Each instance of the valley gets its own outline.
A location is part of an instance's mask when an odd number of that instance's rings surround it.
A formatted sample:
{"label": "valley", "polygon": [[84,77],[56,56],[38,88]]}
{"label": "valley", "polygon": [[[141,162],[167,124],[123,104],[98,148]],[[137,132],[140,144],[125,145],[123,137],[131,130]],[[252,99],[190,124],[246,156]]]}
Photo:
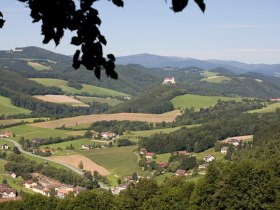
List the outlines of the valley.
{"label": "valley", "polygon": [[[23,51],[24,59],[6,56],[5,62],[0,61],[0,136],[0,180],[6,179],[13,188],[34,194],[32,190],[23,187],[22,183],[30,179],[30,174],[36,173],[52,178],[65,184],[81,187],[85,190],[98,188],[111,189],[113,193],[123,195],[120,191],[129,192],[128,185],[136,186],[143,181],[155,185],[160,189],[170,182],[187,183],[198,191],[201,184],[210,185],[208,177],[220,174],[214,181],[219,183],[224,181],[223,173],[229,173],[229,177],[234,177],[234,170],[243,172],[242,164],[249,165],[257,170],[259,166],[250,163],[259,157],[254,154],[263,148],[268,151],[273,150],[268,146],[270,141],[279,146],[277,141],[279,137],[279,119],[280,107],[278,99],[280,95],[280,79],[269,75],[248,73],[238,74],[227,69],[217,68],[209,69],[189,66],[169,68],[148,68],[138,65],[117,65],[121,75],[118,81],[92,79],[94,75],[83,70],[75,71],[66,67],[71,60],[64,56],[58,57],[50,52],[35,48],[27,48]],[[18,177],[15,181],[7,175],[11,171],[16,172]],[[264,165],[270,163],[265,155],[262,160]],[[13,60],[13,66],[8,65],[8,59]],[[39,54],[42,60],[36,60]],[[213,190],[219,193],[215,186]],[[276,158],[280,155],[276,152]]]}

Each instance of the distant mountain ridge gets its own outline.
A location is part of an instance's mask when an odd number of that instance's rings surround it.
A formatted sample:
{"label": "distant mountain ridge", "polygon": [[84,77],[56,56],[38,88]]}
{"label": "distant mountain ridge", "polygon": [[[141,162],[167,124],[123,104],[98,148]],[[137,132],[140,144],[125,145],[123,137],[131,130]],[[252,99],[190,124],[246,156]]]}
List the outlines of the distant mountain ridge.
{"label": "distant mountain ridge", "polygon": [[260,73],[267,75],[273,75],[275,76],[280,75],[280,64],[272,64],[274,65],[266,64],[248,64],[240,62],[234,61],[210,60],[202,60],[190,58],[177,57],[167,56],[162,56],[145,53],[144,54],[140,54],[125,56],[117,57],[116,63],[125,65],[128,64],[139,64],[149,68],[158,68],[173,67],[177,68],[194,67],[202,68],[208,70],[215,68],[224,68],[228,69],[237,74],[241,74],[249,72]]}

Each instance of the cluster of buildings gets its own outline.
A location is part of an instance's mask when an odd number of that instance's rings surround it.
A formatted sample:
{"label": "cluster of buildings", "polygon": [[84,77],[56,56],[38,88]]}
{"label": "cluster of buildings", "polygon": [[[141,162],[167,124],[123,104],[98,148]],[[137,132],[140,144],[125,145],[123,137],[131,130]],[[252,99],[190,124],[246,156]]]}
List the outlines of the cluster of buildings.
{"label": "cluster of buildings", "polygon": [[24,181],[23,186],[37,193],[39,193],[46,196],[54,195],[59,198],[65,198],[69,193],[73,193],[74,197],[82,191],[86,190],[87,189],[82,187],[71,185],[63,184],[55,180],[49,178],[40,174],[35,173],[31,175],[39,181],[28,180]]}

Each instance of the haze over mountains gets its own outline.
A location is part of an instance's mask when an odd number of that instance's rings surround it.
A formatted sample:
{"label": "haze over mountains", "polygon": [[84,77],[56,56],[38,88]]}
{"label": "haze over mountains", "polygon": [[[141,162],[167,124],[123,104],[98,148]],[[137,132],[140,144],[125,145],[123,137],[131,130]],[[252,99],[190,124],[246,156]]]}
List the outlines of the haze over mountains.
{"label": "haze over mountains", "polygon": [[235,73],[240,74],[250,72],[261,73],[267,75],[272,75],[280,77],[280,64],[272,64],[274,65],[266,64],[248,64],[240,62],[234,61],[210,60],[202,60],[190,58],[177,57],[167,56],[162,56],[145,53],[143,54],[139,54],[126,56],[122,56],[117,58],[117,64],[139,64],[149,68],[159,68],[170,67],[181,68],[193,66],[207,70],[215,68],[225,68],[234,72]]}

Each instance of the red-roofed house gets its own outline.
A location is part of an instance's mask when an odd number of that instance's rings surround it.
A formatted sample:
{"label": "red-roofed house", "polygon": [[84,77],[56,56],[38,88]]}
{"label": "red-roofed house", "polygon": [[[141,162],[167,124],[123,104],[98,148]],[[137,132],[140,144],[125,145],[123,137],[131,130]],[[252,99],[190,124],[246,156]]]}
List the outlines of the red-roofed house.
{"label": "red-roofed house", "polygon": [[13,137],[13,133],[9,131],[5,131],[1,133],[0,134],[0,138],[6,138]]}
{"label": "red-roofed house", "polygon": [[157,164],[162,168],[166,168],[170,165],[166,162],[161,162]]}
{"label": "red-roofed house", "polygon": [[152,159],[154,155],[155,154],[151,152],[147,152],[146,155],[146,159]]}
{"label": "red-roofed house", "polygon": [[180,155],[188,155],[189,153],[185,150],[181,150],[183,151],[177,151],[177,154]]}

